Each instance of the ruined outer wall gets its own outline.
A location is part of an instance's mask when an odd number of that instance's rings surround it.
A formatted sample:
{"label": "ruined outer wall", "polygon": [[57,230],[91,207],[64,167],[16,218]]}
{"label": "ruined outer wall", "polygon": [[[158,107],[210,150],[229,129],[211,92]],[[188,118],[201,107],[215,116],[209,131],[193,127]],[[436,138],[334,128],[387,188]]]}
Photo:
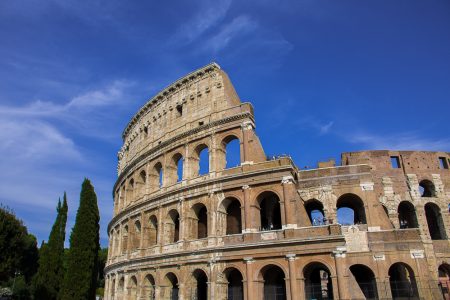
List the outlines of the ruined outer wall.
{"label": "ruined outer wall", "polygon": [[[191,299],[196,295],[198,274],[205,274],[208,282],[208,299],[227,299],[230,269],[241,273],[244,299],[264,299],[264,280],[276,268],[282,269],[287,299],[303,299],[310,292],[311,270],[319,267],[327,270],[334,299],[356,299],[365,297],[350,267],[364,264],[374,275],[379,299],[391,299],[389,269],[396,264],[405,264],[411,269],[418,283],[418,293],[422,299],[439,299],[440,295],[434,284],[438,278],[437,269],[440,264],[450,264],[450,247],[448,239],[433,240],[429,234],[424,206],[431,202],[439,206],[443,217],[446,236],[450,236],[449,214],[446,206],[450,198],[449,170],[440,170],[437,158],[450,156],[442,152],[415,152],[369,151],[342,154],[342,166],[323,165],[321,169],[299,170],[289,157],[267,160],[256,133],[253,107],[248,103],[241,103],[226,73],[217,64],[210,64],[179,79],[150,100],[134,116],[123,132],[124,143],[119,153],[118,178],[114,187],[114,215],[108,227],[110,241],[106,275],[105,299],[169,299],[175,277],[180,299]],[[419,228],[400,228],[398,208],[402,201],[410,202],[417,213]],[[264,218],[273,212],[261,204],[268,198],[277,199],[280,221],[278,228],[263,228]],[[337,212],[340,206],[353,206],[362,217],[356,225],[339,224]],[[233,138],[239,140],[240,166],[227,168],[227,145]],[[419,182],[425,179],[435,184],[436,193],[431,197],[422,197],[419,192]],[[209,169],[206,174],[199,174],[200,150],[208,148]],[[327,223],[314,224],[310,216],[313,209],[322,209]],[[390,163],[390,156],[399,156],[401,168],[393,169]],[[229,216],[240,219],[240,227],[232,227],[229,220]],[[237,211],[230,211],[231,203],[237,204]],[[177,177],[181,159],[182,178]]]}

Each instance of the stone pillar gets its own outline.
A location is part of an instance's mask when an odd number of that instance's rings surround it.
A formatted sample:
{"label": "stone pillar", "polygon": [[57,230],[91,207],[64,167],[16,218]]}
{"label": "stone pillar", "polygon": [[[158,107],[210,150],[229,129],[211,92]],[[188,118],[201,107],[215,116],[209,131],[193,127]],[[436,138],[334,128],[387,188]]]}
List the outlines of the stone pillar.
{"label": "stone pillar", "polygon": [[144,232],[146,231],[145,229],[147,225],[147,223],[145,219],[145,215],[144,212],[141,212],[140,225],[141,223],[140,230],[140,234],[139,249],[143,249],[144,247]]}
{"label": "stone pillar", "polygon": [[300,276],[302,276],[300,279],[299,277],[298,293],[297,295],[298,299],[304,299],[305,297],[305,278],[303,278],[303,274]]}
{"label": "stone pillar", "polygon": [[337,249],[333,252],[335,260],[337,280],[338,286],[339,292],[338,290],[339,298],[341,300],[346,300],[350,299],[348,287],[348,282],[346,274],[346,251],[345,247],[337,247]]}
{"label": "stone pillar", "polygon": [[255,299],[256,294],[255,293],[253,281],[253,268],[252,263],[253,265],[254,259],[251,257],[244,257],[244,261],[246,265],[246,292],[247,292],[245,296],[246,296],[245,300],[251,300]]}
{"label": "stone pillar", "polygon": [[296,224],[294,216],[294,210],[291,204],[292,199],[293,197],[293,193],[295,193],[295,188],[293,184],[293,177],[291,176],[284,176],[281,182],[283,189],[284,212],[284,217],[285,223],[283,224],[283,228],[296,228]]}
{"label": "stone pillar", "polygon": [[253,130],[253,126],[251,122],[247,121],[242,124],[243,147],[243,164],[247,163],[251,163],[250,158],[249,140],[249,135],[251,130]]}
{"label": "stone pillar", "polygon": [[291,300],[299,300],[301,299],[297,291],[296,274],[296,270],[295,259],[296,255],[294,254],[287,254],[286,257],[288,259],[289,271],[289,280],[290,290]]}
{"label": "stone pillar", "polygon": [[253,227],[252,220],[252,212],[250,200],[250,186],[246,185],[245,184],[242,188],[244,196],[244,214],[241,216],[244,216],[243,225],[244,230],[243,231],[244,233],[248,233],[252,231]]}
{"label": "stone pillar", "polygon": [[158,215],[158,223],[157,240],[156,242],[161,248],[164,244],[163,236],[164,228],[164,221],[163,210],[161,206],[158,209],[157,215]]}

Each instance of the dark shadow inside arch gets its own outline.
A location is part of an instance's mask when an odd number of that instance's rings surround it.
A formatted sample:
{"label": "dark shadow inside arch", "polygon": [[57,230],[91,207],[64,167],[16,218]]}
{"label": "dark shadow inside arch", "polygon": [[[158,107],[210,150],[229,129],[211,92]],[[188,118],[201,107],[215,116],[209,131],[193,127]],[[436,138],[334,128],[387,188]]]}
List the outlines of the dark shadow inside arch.
{"label": "dark shadow inside arch", "polygon": [[429,180],[425,180],[427,179],[420,181],[419,186],[419,192],[422,198],[423,197],[435,197],[435,194],[436,192],[434,184]]}
{"label": "dark shadow inside arch", "polygon": [[364,296],[366,300],[373,299],[378,299],[378,296],[375,276],[371,269],[366,266],[357,264],[350,267],[350,270],[359,287],[360,291]]}
{"label": "dark shadow inside arch", "polygon": [[243,279],[242,275],[239,270],[238,270],[234,268],[229,268],[224,272],[228,282],[227,289],[227,300],[242,300],[244,299],[243,288]]}
{"label": "dark shadow inside arch", "polygon": [[144,282],[144,293],[145,299],[155,300],[155,281],[152,275],[149,274],[145,277]]}
{"label": "dark shadow inside arch", "polygon": [[403,201],[399,204],[398,208],[398,212],[399,224],[401,229],[414,228],[418,228],[418,223],[416,213],[413,204],[407,201]]}
{"label": "dark shadow inside arch", "polygon": [[287,299],[285,283],[285,275],[283,271],[280,267],[273,265],[264,267],[261,271],[261,274],[263,278],[264,283],[263,296],[264,294],[263,300],[283,300]]}
{"label": "dark shadow inside arch", "polygon": [[391,291],[392,299],[397,300],[410,299],[419,300],[417,286],[414,273],[410,266],[406,264],[402,263],[395,263],[390,267],[388,272]]}
{"label": "dark shadow inside arch", "polygon": [[166,276],[166,289],[164,292],[165,295],[167,293],[168,298],[166,295],[163,296],[167,298],[163,299],[177,300],[179,299],[179,295],[178,280],[176,276],[172,273],[168,273]]}
{"label": "dark shadow inside arch", "polygon": [[260,215],[261,229],[262,231],[273,230],[277,230],[282,228],[281,221],[280,201],[278,197],[275,193],[271,192],[263,192],[258,198],[258,202],[260,209]]}
{"label": "dark shadow inside arch", "polygon": [[179,230],[180,222],[179,215],[177,211],[173,209],[169,213],[168,225],[170,226],[168,232],[169,236],[167,237],[169,241],[169,243],[173,243],[179,241]]}
{"label": "dark shadow inside arch", "polygon": [[208,280],[207,276],[203,270],[198,269],[194,271],[193,275],[196,282],[195,285],[195,289],[193,292],[194,299],[199,300],[207,300],[208,298]]}
{"label": "dark shadow inside arch", "polygon": [[326,266],[321,263],[312,263],[305,267],[304,271],[305,285],[305,299],[329,300],[333,299],[333,289],[332,285],[331,274],[329,270]]}
{"label": "dark shadow inside arch", "polygon": [[241,206],[239,201],[231,198],[232,199],[226,199],[229,200],[226,207],[226,233],[227,235],[232,234],[239,234],[242,232],[241,213]]}
{"label": "dark shadow inside arch", "polygon": [[197,227],[196,225],[197,232],[195,232],[196,238],[200,239],[208,237],[208,225],[207,208],[202,204],[195,204],[193,208],[195,214],[197,219]]}
{"label": "dark shadow inside arch", "polygon": [[427,203],[425,206],[425,210],[426,218],[431,239],[434,240],[442,240],[446,239],[446,234],[440,207],[433,203]]}

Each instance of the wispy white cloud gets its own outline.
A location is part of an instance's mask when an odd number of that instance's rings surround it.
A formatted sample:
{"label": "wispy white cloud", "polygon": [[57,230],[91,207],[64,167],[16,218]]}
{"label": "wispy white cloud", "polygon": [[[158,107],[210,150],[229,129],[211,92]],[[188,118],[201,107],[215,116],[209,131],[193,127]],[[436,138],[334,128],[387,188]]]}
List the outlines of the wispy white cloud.
{"label": "wispy white cloud", "polygon": [[49,101],[37,100],[21,107],[13,106],[0,106],[0,115],[18,116],[37,117],[53,117],[57,118],[66,117],[69,115],[73,116],[73,113],[90,111],[105,106],[118,105],[122,102],[124,89],[128,88],[133,83],[121,80],[118,80],[101,89],[93,90],[74,97],[64,104],[59,104]]}
{"label": "wispy white cloud", "polygon": [[303,116],[298,119],[295,123],[300,126],[306,126],[313,129],[320,135],[324,135],[330,133],[332,128],[335,123],[331,120],[327,121],[324,121],[323,119],[311,116]]}
{"label": "wispy white cloud", "polygon": [[193,16],[189,22],[182,24],[175,35],[174,39],[178,42],[184,43],[188,44],[194,41],[198,38],[204,33],[208,30],[215,26],[222,21],[225,17],[229,9],[232,2],[231,0],[226,0],[222,1],[201,1],[200,6],[198,13]]}
{"label": "wispy white cloud", "polygon": [[205,43],[204,49],[211,50],[214,54],[228,46],[232,39],[240,35],[244,35],[250,33],[255,30],[258,26],[257,22],[253,20],[253,19],[246,15],[241,15],[232,20],[230,23],[226,24],[221,28],[217,34],[216,34]]}
{"label": "wispy white cloud", "polygon": [[450,138],[442,138],[434,139],[425,137],[416,132],[410,132],[387,135],[380,135],[360,132],[352,135],[346,135],[346,138],[350,143],[361,144],[371,149],[386,149],[409,150],[420,150],[443,151],[448,151],[450,148]]}
{"label": "wispy white cloud", "polygon": [[3,140],[0,144],[0,154],[2,157],[0,161],[5,159],[10,160],[14,158],[22,160],[27,159],[36,161],[49,158],[56,160],[59,158],[67,158],[81,160],[81,156],[72,139],[68,138],[54,126],[42,121],[30,119],[2,118],[0,121],[0,140]]}

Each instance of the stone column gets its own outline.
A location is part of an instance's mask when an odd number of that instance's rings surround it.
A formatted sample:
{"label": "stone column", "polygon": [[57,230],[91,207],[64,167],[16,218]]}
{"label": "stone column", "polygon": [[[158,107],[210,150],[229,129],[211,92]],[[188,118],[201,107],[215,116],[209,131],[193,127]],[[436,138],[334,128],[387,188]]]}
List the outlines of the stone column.
{"label": "stone column", "polygon": [[293,195],[292,190],[293,189],[295,190],[293,183],[293,177],[291,176],[284,176],[281,182],[283,189],[284,212],[284,216],[285,224],[283,224],[283,228],[296,228],[296,224],[293,213],[294,211],[291,204],[291,200]]}
{"label": "stone column", "polygon": [[346,271],[346,251],[345,247],[337,247],[337,249],[333,252],[335,260],[337,280],[338,286],[339,292],[338,290],[340,300],[346,300],[350,299],[349,295],[348,286],[348,281],[345,273]]}
{"label": "stone column", "polygon": [[253,282],[253,268],[252,263],[253,265],[254,259],[251,257],[244,257],[244,261],[246,265],[246,296],[245,300],[251,300],[255,299],[256,294],[255,294]]}
{"label": "stone column", "polygon": [[299,277],[298,294],[298,299],[304,299],[305,297],[305,278],[303,278],[303,274],[302,274],[300,279]]}
{"label": "stone column", "polygon": [[146,231],[145,229],[147,225],[147,223],[145,219],[145,215],[144,212],[141,212],[140,225],[141,223],[140,230],[140,234],[139,249],[143,249],[144,247],[144,232]]}
{"label": "stone column", "polygon": [[244,215],[243,226],[244,230],[243,231],[244,233],[248,233],[252,231],[253,227],[252,220],[252,212],[250,200],[250,186],[245,184],[242,188],[244,196],[244,212],[243,217]]}
{"label": "stone column", "polygon": [[244,121],[241,127],[242,127],[243,144],[243,164],[248,163],[250,163],[250,151],[248,143],[249,143],[249,135],[251,130],[253,130],[253,126],[251,122],[250,121],[246,121],[245,123]]}
{"label": "stone column", "polygon": [[164,227],[164,221],[163,210],[161,206],[158,209],[157,216],[158,214],[158,222],[157,239],[156,244],[160,246],[160,250],[164,243],[163,237]]}
{"label": "stone column", "polygon": [[287,254],[286,257],[288,259],[289,271],[289,278],[290,290],[291,300],[299,300],[300,298],[297,292],[296,275],[296,270],[295,259],[296,255],[294,254]]}

